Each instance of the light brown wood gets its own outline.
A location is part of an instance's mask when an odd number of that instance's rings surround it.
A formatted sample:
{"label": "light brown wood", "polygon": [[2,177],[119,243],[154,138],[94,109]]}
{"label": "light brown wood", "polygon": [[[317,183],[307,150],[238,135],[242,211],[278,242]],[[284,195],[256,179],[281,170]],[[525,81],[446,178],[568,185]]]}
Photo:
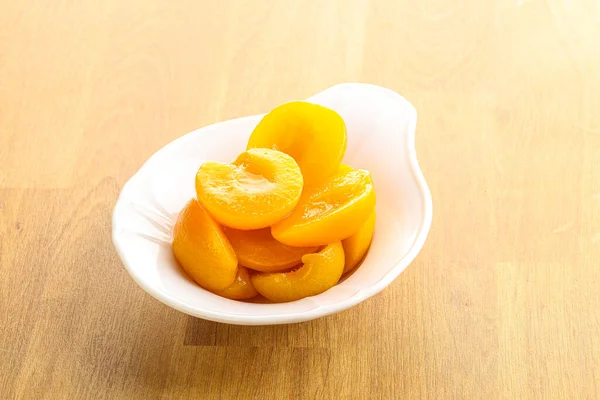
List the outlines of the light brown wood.
{"label": "light brown wood", "polygon": [[[180,399],[304,399],[599,399],[600,389],[600,3],[596,0],[417,1],[363,0],[80,1],[0,0],[0,397],[4,399]],[[226,119],[263,112],[284,101],[304,98],[334,84],[347,81],[371,82],[396,90],[413,102],[419,113],[417,145],[420,160],[434,197],[434,221],[428,241],[415,262],[384,292],[348,311],[309,323],[270,327],[227,326],[191,318],[150,298],[128,276],[111,245],[111,211],[122,185],[152,153],[175,138],[198,127]]]}

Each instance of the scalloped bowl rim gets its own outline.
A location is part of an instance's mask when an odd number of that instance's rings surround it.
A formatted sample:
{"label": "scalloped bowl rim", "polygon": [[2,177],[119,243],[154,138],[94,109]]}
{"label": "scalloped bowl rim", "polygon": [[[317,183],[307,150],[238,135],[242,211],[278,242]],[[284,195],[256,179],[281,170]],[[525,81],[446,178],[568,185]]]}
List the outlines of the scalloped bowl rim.
{"label": "scalloped bowl rim", "polygon": [[300,312],[271,314],[265,315],[251,315],[229,314],[222,312],[190,306],[184,302],[170,295],[161,292],[144,280],[127,261],[125,245],[118,239],[121,232],[118,219],[119,212],[129,188],[137,178],[139,173],[155,161],[160,158],[163,153],[196,135],[200,135],[204,129],[209,127],[214,128],[222,124],[259,117],[263,114],[232,119],[205,126],[190,132],[174,140],[155,152],[123,186],[114,208],[112,219],[112,236],[113,244],[125,268],[136,283],[149,294],[161,302],[173,308],[190,315],[212,321],[232,324],[247,325],[268,325],[293,323],[307,321],[342,311],[356,305],[380,292],[390,284],[416,257],[423,247],[429,232],[432,220],[432,201],[431,194],[418,162],[415,144],[415,136],[417,117],[416,109],[408,100],[392,90],[375,85],[360,83],[343,83],[331,87],[311,97],[315,97],[332,89],[353,86],[360,86],[380,90],[386,95],[391,96],[404,104],[411,114],[407,137],[408,158],[411,172],[422,198],[423,216],[418,232],[409,249],[380,280],[370,286],[358,289],[356,293],[350,297],[336,302],[325,304],[317,304],[315,308]]}

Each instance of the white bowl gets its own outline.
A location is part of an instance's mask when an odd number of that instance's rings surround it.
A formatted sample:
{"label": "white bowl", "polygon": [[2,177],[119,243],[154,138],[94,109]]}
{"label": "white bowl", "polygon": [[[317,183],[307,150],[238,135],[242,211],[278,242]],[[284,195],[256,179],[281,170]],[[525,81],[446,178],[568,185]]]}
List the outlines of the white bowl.
{"label": "white bowl", "polygon": [[348,147],[343,163],[371,171],[377,195],[377,221],[373,242],[364,262],[352,275],[324,293],[292,302],[277,304],[256,304],[224,299],[197,286],[178,265],[171,252],[171,231],[178,213],[187,201],[194,196],[194,176],[201,163],[207,160],[230,162],[245,149],[248,137],[263,115],[230,120],[196,130],[170,143],[154,154],[124,186],[115,207],[113,215],[113,243],[125,267],[136,282],[153,297],[182,312],[208,320],[234,324],[257,325],[292,323],[310,320],[344,310],[378,293],[393,281],[413,260],[421,249],[429,232],[432,216],[432,202],[430,193],[417,161],[414,140],[417,112],[408,101],[393,91],[373,85],[348,83],[334,86],[307,100],[334,109],[345,119],[348,133]]}

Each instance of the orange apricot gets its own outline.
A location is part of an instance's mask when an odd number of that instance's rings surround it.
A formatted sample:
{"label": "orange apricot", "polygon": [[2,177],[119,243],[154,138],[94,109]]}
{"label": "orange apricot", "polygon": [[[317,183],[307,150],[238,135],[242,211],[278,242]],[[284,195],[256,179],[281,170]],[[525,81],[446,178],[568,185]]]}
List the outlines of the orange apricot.
{"label": "orange apricot", "polygon": [[252,284],[249,272],[245,267],[238,267],[238,272],[235,279],[233,283],[222,290],[216,290],[212,292],[223,297],[235,300],[243,300],[250,299],[258,295],[257,292]]}
{"label": "orange apricot", "polygon": [[278,106],[270,112],[261,120],[252,133],[248,142],[247,148],[273,148],[288,154],[296,160],[302,172],[306,184],[313,184],[324,180],[336,172],[345,153],[347,140],[346,127],[343,119],[337,112],[325,107],[307,102],[295,101]]}
{"label": "orange apricot", "polygon": [[376,214],[374,209],[368,219],[358,231],[348,238],[343,240],[342,243],[345,255],[345,265],[343,273],[346,273],[354,269],[364,257],[371,243],[375,226]]}
{"label": "orange apricot", "polygon": [[309,253],[313,253],[318,249],[316,246],[310,247],[292,247],[279,242],[274,239],[269,228],[257,230],[247,231],[224,227],[223,229],[233,248],[240,264],[246,267],[257,271],[266,272],[273,272],[285,270],[300,264],[302,256]]}
{"label": "orange apricot", "polygon": [[296,207],[285,219],[272,226],[272,235],[278,241],[291,246],[316,246],[323,245],[348,238],[360,229],[374,209],[376,198],[371,177],[368,171],[343,168],[324,184],[305,188],[301,198]]}
{"label": "orange apricot", "polygon": [[172,249],[175,257],[182,267],[193,280],[201,286],[209,290],[220,290],[224,289],[233,283],[238,270],[238,262],[234,251],[221,228],[197,200],[193,199],[182,209],[174,226]]}
{"label": "orange apricot", "polygon": [[300,169],[292,157],[284,153],[275,150],[260,148],[248,150],[240,155],[233,164],[213,162],[207,162],[201,165],[196,175],[196,192],[199,201],[220,224],[234,228],[246,230],[265,228],[281,220],[294,208],[300,197],[303,186],[303,180]]}
{"label": "orange apricot", "polygon": [[252,275],[251,279],[256,290],[264,297],[275,302],[287,302],[322,293],[336,284],[341,277],[344,266],[344,253],[342,245],[339,241],[327,246],[318,253],[307,254],[302,257],[303,266],[290,272],[260,273]]}
{"label": "orange apricot", "polygon": [[349,166],[345,164],[340,164],[340,166],[336,174],[344,174],[353,170],[355,170]]}

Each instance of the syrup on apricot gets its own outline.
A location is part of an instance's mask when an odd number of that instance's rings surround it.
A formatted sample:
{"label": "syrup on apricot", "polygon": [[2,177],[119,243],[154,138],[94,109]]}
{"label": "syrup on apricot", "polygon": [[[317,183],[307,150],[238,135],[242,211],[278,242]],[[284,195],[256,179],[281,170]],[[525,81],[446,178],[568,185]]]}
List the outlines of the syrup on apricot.
{"label": "syrup on apricot", "polygon": [[196,176],[196,191],[198,199],[217,221],[223,225],[237,229],[248,230],[265,228],[279,221],[295,207],[300,197],[303,186],[303,180],[300,169],[294,159],[286,154],[275,150],[260,148],[255,148],[242,153],[233,164],[229,164],[214,162],[205,162],[199,169]]}
{"label": "syrup on apricot", "polygon": [[305,188],[301,198],[295,209],[283,220],[272,226],[272,234],[275,239],[290,246],[316,246],[323,245],[348,238],[360,229],[374,209],[376,198],[370,174],[364,170],[353,170],[349,167],[339,168],[339,172],[323,184]]}

